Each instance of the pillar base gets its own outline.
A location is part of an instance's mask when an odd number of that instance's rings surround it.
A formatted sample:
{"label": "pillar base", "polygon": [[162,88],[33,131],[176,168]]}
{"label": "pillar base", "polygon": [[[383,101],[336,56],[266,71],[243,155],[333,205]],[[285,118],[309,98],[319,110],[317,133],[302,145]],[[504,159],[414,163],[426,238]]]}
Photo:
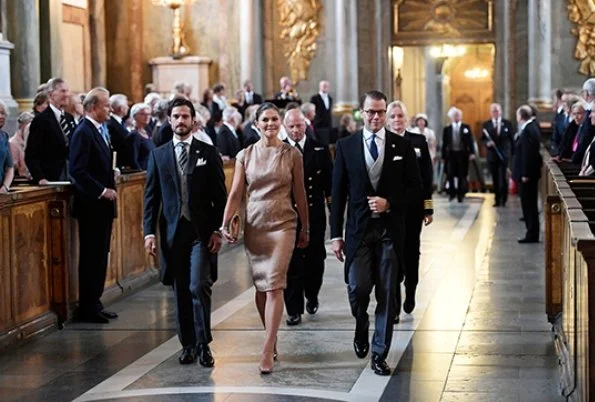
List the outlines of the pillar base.
{"label": "pillar base", "polygon": [[551,99],[543,98],[529,98],[527,102],[536,106],[538,111],[541,112],[548,112],[552,111],[552,104]]}
{"label": "pillar base", "polygon": [[333,114],[336,115],[349,114],[354,113],[352,112],[358,108],[357,104],[346,102],[338,102],[334,107],[332,111]]}
{"label": "pillar base", "polygon": [[18,103],[19,111],[22,112],[32,112],[33,108],[33,99],[31,98],[17,98],[16,101]]}

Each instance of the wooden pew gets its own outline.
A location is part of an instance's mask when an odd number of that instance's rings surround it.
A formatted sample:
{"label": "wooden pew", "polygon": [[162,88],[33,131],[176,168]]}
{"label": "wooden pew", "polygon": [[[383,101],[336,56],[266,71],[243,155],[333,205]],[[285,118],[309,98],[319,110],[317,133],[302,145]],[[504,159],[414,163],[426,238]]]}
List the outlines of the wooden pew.
{"label": "wooden pew", "polygon": [[[589,401],[591,396],[595,397],[595,346],[591,348],[595,341],[595,295],[591,295],[590,289],[595,287],[595,186],[595,180],[578,178],[576,166],[547,162],[544,167],[544,174],[542,178],[542,193],[544,201],[545,232],[546,304],[547,316],[553,324],[556,337],[555,344],[560,358],[561,372],[561,389],[563,394],[573,401]],[[547,154],[544,159],[550,159]]]}
{"label": "wooden pew", "polygon": [[[7,195],[0,195],[0,348],[29,339],[50,329],[60,327],[72,318],[78,299],[78,222],[70,216],[72,190],[69,185],[48,187],[18,186]],[[102,302],[109,303],[149,284],[157,281],[159,263],[145,253],[143,227],[143,203],[145,183],[145,172],[122,175],[117,178],[117,217],[114,221],[108,270]],[[234,161],[224,163],[226,183],[229,192],[234,170]]]}

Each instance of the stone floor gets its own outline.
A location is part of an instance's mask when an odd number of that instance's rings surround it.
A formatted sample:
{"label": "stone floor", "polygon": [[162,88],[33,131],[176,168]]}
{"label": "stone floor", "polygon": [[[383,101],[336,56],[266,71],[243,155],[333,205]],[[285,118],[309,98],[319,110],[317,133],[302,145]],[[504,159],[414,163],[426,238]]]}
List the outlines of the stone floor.
{"label": "stone floor", "polygon": [[558,371],[551,329],[546,319],[544,293],[543,244],[518,245],[515,238],[523,233],[518,200],[514,197],[506,208],[492,209],[493,197],[468,197],[463,204],[451,203],[436,195],[435,223],[423,230],[422,257],[417,307],[412,315],[401,314],[388,360],[395,370],[391,377],[376,377],[369,368],[369,361],[356,359],[352,346],[354,322],[349,312],[341,264],[329,253],[319,312],[314,316],[305,315],[301,326],[289,328],[283,322],[279,339],[280,358],[272,375],[259,376],[257,365],[263,334],[252,300],[253,289],[242,246],[229,249],[220,258],[220,278],[214,288],[213,316],[215,368],[205,369],[199,366],[180,366],[177,362],[179,344],[175,334],[173,294],[161,285],[155,285],[111,306],[121,317],[109,325],[73,324],[15,350],[3,351],[0,357],[0,401],[92,401],[97,400],[158,402],[165,401],[359,401],[520,401],[562,401],[557,388]]}

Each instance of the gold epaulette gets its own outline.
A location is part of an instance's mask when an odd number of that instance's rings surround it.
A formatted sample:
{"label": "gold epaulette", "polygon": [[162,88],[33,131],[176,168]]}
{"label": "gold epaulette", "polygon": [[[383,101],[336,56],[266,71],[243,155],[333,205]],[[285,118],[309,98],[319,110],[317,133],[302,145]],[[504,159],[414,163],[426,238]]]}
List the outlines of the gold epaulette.
{"label": "gold epaulette", "polygon": [[428,200],[424,200],[424,209],[433,209],[433,200],[431,199],[426,199]]}

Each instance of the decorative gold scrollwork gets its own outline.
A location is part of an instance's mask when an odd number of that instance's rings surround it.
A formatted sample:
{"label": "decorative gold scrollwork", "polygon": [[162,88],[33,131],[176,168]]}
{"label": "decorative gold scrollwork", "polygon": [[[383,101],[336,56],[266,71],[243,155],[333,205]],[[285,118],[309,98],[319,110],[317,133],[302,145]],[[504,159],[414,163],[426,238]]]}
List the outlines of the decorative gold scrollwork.
{"label": "decorative gold scrollwork", "polygon": [[277,0],[280,16],[280,24],[283,28],[280,34],[281,39],[285,40],[285,50],[284,54],[288,59],[291,77],[294,83],[307,79],[307,72],[310,64],[316,53],[316,41],[320,33],[320,27],[319,16],[322,6],[319,0]]}
{"label": "decorative gold scrollwork", "polygon": [[567,7],[569,20],[578,25],[570,31],[578,38],[574,54],[575,58],[581,61],[579,69],[579,73],[589,76],[595,75],[595,0],[569,0]]}

